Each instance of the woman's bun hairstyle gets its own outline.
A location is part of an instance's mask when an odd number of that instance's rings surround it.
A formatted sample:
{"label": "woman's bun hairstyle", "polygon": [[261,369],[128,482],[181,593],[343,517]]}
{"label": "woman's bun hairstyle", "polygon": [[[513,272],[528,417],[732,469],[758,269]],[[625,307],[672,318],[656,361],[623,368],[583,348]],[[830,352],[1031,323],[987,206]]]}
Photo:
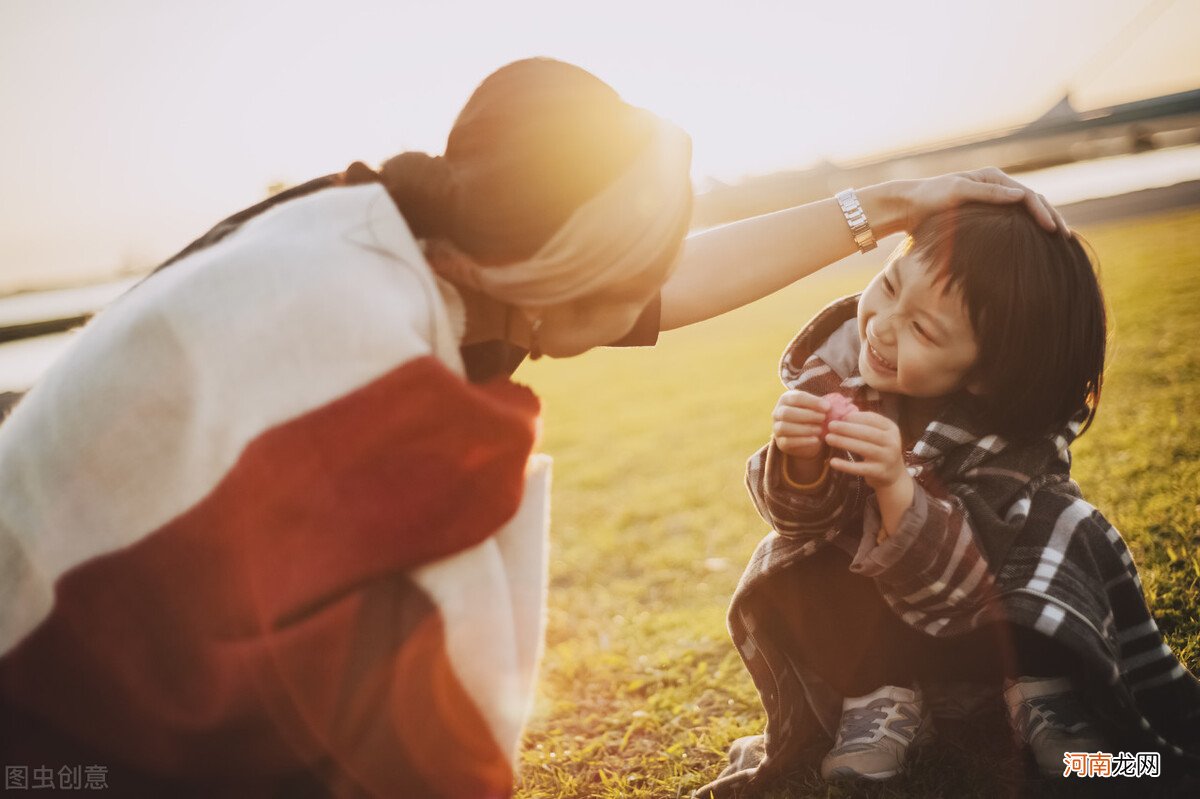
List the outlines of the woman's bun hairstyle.
{"label": "woman's bun hairstyle", "polygon": [[394,156],[382,165],[379,174],[394,202],[416,238],[434,238],[451,236],[452,232],[449,222],[456,216],[455,201],[456,192],[452,174],[443,157],[411,150]]}

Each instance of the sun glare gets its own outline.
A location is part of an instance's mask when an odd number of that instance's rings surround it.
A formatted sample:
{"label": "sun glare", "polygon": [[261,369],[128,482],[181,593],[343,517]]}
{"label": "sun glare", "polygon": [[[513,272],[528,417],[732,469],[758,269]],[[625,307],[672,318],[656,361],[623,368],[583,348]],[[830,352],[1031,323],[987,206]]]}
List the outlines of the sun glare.
{"label": "sun glare", "polygon": [[[1127,46],[1112,46],[1136,15],[1119,0],[1070,0],[1059,4],[1015,3],[1002,13],[968,4],[865,2],[852,15],[840,6],[771,2],[744,5],[618,2],[592,11],[539,0],[501,7],[466,3],[381,5],[365,0],[289,4],[286,16],[261,5],[227,1],[201,7],[127,0],[63,10],[34,2],[0,6],[0,103],[8,112],[0,133],[6,179],[0,185],[0,288],[67,281],[161,259],[224,215],[261,198],[272,184],[290,184],[345,167],[353,159],[378,162],[403,149],[440,150],[457,111],[483,75],[511,60],[542,54],[578,63],[612,84],[626,98],[676,122],[693,136],[696,186],[818,164],[1029,121],[1057,102],[1069,87],[1090,101],[1109,102],[1200,85],[1200,67],[1186,32],[1200,28],[1200,4],[1176,3],[1144,26]],[[1080,77],[1099,52],[1106,59]]]}

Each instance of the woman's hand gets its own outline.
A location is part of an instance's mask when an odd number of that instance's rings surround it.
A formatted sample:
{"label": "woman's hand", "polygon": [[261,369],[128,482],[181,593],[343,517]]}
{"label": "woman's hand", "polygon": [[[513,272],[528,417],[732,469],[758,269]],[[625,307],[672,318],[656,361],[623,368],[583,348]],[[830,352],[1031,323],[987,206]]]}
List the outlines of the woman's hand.
{"label": "woman's hand", "polygon": [[[670,330],[708,319],[763,297],[858,250],[838,203],[832,197],[819,201],[746,219],[699,232],[687,238],[676,268],[661,290],[660,330]],[[1041,197],[995,168],[989,168],[919,180],[893,181],[857,189],[859,200],[877,239],[912,228],[926,217],[966,202],[1025,203],[1036,219],[1047,229],[1069,231],[1058,212]]]}
{"label": "woman's hand", "polygon": [[798,390],[788,390],[782,394],[773,412],[773,436],[777,447],[786,454],[797,459],[812,460],[821,455],[824,445],[820,436],[824,419],[830,407],[829,401],[810,393]]}
{"label": "woman's hand", "polygon": [[858,192],[865,210],[878,238],[900,231],[911,231],[928,216],[968,202],[981,202],[1001,204],[1024,202],[1031,214],[1045,229],[1069,234],[1069,229],[1061,215],[1045,198],[994,167],[948,174],[926,179],[895,181],[864,188]]}

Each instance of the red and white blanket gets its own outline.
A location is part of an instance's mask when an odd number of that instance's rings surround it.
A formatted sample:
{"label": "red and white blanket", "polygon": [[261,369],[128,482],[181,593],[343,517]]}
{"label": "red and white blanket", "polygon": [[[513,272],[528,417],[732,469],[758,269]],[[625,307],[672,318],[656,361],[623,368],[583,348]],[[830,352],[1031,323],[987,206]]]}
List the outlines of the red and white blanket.
{"label": "red and white blanket", "polygon": [[382,187],[332,188],[282,204],[149,279],[100,314],[0,427],[0,744],[6,765],[107,768],[107,785],[118,795],[240,795],[507,796],[511,791],[515,751],[531,695],[542,635],[549,461],[532,453],[539,405],[529,391],[506,382],[476,387],[463,380],[455,296],[432,275]]}

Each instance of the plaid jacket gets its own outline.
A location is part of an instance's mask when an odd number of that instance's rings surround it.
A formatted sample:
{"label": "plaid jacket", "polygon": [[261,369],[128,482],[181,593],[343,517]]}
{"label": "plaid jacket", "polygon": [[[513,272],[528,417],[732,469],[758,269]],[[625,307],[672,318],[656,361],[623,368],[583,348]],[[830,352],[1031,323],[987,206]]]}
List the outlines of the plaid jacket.
{"label": "plaid jacket", "polygon": [[[754,680],[768,715],[763,739],[735,744],[728,769],[697,796],[749,794],[798,765],[800,754],[820,733],[836,730],[841,699],[803,664],[802,655],[768,623],[789,609],[772,604],[772,582],[792,579],[795,565],[822,546],[839,546],[852,557],[851,570],[874,579],[885,601],[907,624],[932,636],[957,636],[998,620],[1030,628],[1066,644],[1085,663],[1087,699],[1122,750],[1163,752],[1165,775],[1197,771],[1200,764],[1200,684],[1171,653],[1147,608],[1134,562],[1120,534],[1083,498],[1070,476],[1069,446],[1081,427],[1075,420],[1056,436],[1023,446],[977,429],[967,398],[959,398],[931,423],[906,459],[917,483],[913,503],[892,535],[876,545],[881,519],[873,493],[862,479],[832,471],[815,487],[797,487],[786,474],[783,454],[771,443],[749,458],[746,482],[757,510],[775,530],[758,545],[732,599],[728,620],[732,638]],[[856,295],[832,303],[799,333],[781,358],[783,384],[819,395],[840,390],[861,408],[894,416],[893,398],[867,387],[857,369]]]}

